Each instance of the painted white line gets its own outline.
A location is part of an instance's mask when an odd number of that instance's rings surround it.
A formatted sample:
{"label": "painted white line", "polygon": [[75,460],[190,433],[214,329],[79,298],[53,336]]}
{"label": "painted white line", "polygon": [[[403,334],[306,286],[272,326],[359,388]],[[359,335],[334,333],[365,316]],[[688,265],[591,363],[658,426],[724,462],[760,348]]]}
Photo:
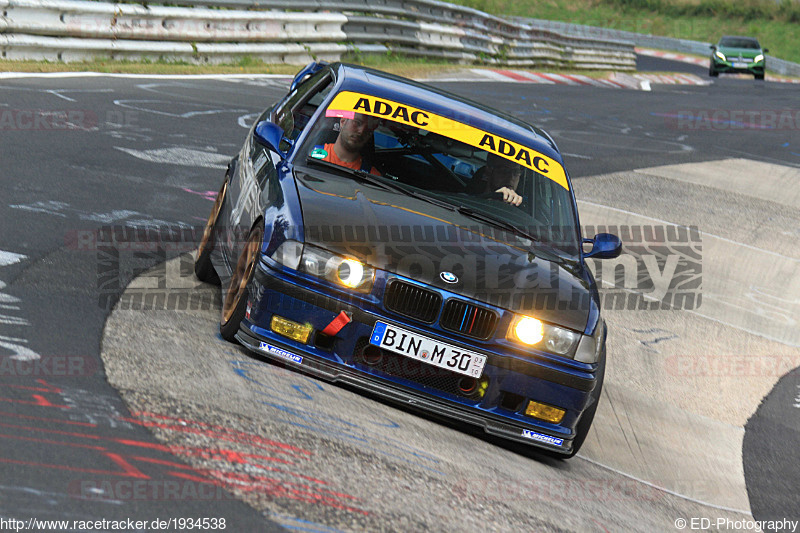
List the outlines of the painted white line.
{"label": "painted white line", "polygon": [[574,158],[589,160],[593,160],[593,157],[578,154],[562,152],[562,156],[566,156]]}
{"label": "painted white line", "polygon": [[684,495],[663,487],[654,484],[601,463],[578,454],[577,453],[576,457],[602,468],[606,469],[617,474],[648,486],[655,489],[694,503],[710,507],[715,509],[752,516],[750,511],[732,508],[706,502]]}
{"label": "painted white line", "polygon": [[22,254],[19,254],[2,250],[0,250],[0,267],[9,265],[14,264],[20,262],[26,258],[26,256]]}
{"label": "painted white line", "polygon": [[475,69],[470,69],[470,71],[481,76],[494,80],[503,81],[512,81],[512,79],[499,73],[495,72],[491,70]]}
{"label": "painted white line", "polygon": [[193,74],[181,75],[159,74],[139,74],[117,73],[79,72],[30,73],[20,72],[1,72],[0,79],[33,78],[83,78],[102,77],[136,79],[166,79],[189,80],[196,79],[200,80],[205,79],[263,79],[293,79],[292,75],[272,74]]}
{"label": "painted white line", "polygon": [[[630,211],[583,200],[577,200],[577,202],[622,213],[652,220],[663,224],[686,228],[690,228],[690,226],[683,225]],[[703,232],[700,235],[715,238],[728,243],[740,246],[755,251],[793,261],[800,262],[800,259],[795,258],[783,255],[779,253],[746,244],[713,234]]]}

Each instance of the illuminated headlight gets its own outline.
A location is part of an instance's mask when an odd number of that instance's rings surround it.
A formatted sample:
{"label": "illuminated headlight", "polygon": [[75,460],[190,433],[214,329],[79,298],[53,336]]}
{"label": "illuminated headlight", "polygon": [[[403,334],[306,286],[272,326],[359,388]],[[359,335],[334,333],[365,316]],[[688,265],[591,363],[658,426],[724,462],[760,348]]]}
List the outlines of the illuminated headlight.
{"label": "illuminated headlight", "polygon": [[361,291],[369,291],[373,285],[374,271],[371,266],[366,265],[355,259],[340,256],[321,248],[305,245],[300,263],[299,270],[318,277],[323,278],[345,287]]}
{"label": "illuminated headlight", "polygon": [[762,54],[758,54],[754,59],[754,63],[758,63],[764,60],[764,55]]}
{"label": "illuminated headlight", "polygon": [[573,357],[577,345],[581,338],[581,334],[564,328],[548,324],[529,316],[518,316],[511,322],[506,338],[553,353],[569,357]]}
{"label": "illuminated headlight", "polygon": [[374,278],[374,269],[353,258],[344,257],[321,248],[309,245],[304,245],[295,241],[286,241],[273,253],[272,258],[284,266],[310,274],[330,281],[342,286],[364,292],[371,290]]}
{"label": "illuminated headlight", "polygon": [[723,61],[726,61],[726,56],[722,53],[719,51],[715,51],[715,53],[716,57]]}

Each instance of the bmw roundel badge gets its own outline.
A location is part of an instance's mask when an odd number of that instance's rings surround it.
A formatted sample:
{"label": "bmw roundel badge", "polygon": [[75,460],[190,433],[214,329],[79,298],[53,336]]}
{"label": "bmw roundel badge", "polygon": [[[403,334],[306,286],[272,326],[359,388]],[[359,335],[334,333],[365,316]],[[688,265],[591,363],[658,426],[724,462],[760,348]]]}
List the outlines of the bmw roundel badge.
{"label": "bmw roundel badge", "polygon": [[458,281],[458,277],[454,274],[450,272],[445,271],[440,273],[440,278],[445,282],[451,284],[457,283]]}

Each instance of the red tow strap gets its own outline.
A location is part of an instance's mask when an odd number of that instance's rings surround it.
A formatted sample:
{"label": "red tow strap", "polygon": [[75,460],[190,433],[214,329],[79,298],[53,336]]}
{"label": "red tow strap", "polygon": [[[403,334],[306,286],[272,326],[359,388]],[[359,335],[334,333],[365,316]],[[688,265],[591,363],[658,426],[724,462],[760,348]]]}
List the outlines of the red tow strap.
{"label": "red tow strap", "polygon": [[340,332],[340,330],[352,320],[350,316],[344,311],[341,311],[338,316],[332,320],[321,332],[330,336],[334,336]]}

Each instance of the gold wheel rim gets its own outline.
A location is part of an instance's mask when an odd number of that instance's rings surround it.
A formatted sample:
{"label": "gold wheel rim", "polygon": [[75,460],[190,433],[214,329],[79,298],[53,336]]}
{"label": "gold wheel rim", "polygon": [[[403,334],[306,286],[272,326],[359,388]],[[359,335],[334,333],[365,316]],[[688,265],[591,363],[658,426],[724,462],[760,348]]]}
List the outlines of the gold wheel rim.
{"label": "gold wheel rim", "polygon": [[220,212],[227,191],[228,181],[225,180],[216,198],[205,227],[202,239],[198,248],[197,256],[200,257],[203,253],[208,245],[209,244],[213,228],[215,225]]}
{"label": "gold wheel rim", "polygon": [[222,325],[227,324],[230,320],[234,312],[246,290],[247,285],[254,269],[257,256],[260,249],[262,232],[258,230],[252,232],[249,237],[244,250],[240,256],[235,269],[231,278],[230,283],[223,306],[222,315]]}

